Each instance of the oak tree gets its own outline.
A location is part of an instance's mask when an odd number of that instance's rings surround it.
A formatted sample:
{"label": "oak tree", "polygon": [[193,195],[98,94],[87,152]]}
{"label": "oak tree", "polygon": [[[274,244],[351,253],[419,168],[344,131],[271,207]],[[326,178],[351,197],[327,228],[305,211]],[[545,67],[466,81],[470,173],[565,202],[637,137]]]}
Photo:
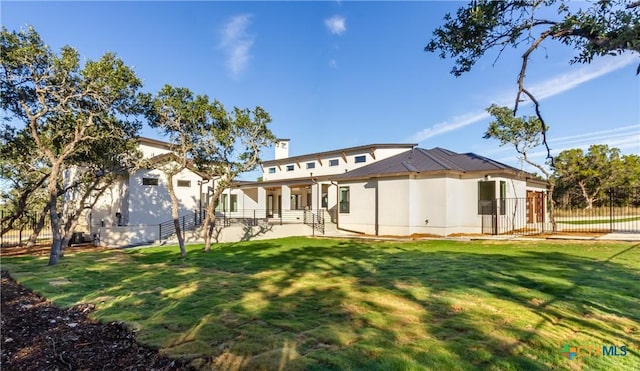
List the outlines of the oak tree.
{"label": "oak tree", "polygon": [[550,220],[554,231],[556,230],[556,225],[554,217],[554,211],[553,196],[555,185],[555,180],[552,176],[552,172],[543,164],[533,161],[530,157],[530,151],[540,146],[543,142],[544,138],[544,134],[548,129],[545,124],[541,123],[536,116],[515,117],[509,107],[501,107],[494,104],[490,106],[487,110],[494,118],[484,135],[485,139],[493,138],[498,140],[501,147],[508,144],[512,145],[523,161],[539,170],[544,176],[545,180],[549,183],[549,192],[548,192]]}
{"label": "oak tree", "polygon": [[[455,15],[447,14],[444,18],[444,24],[433,31],[433,37],[425,47],[425,51],[438,53],[441,58],[455,58],[451,73],[457,76],[469,71],[483,57],[491,51],[497,51],[499,57],[501,52],[508,47],[523,50],[522,59],[517,76],[518,89],[514,99],[513,116],[517,112],[519,104],[527,99],[533,103],[547,151],[547,157],[551,159],[551,154],[544,135],[545,125],[538,100],[526,87],[525,79],[530,59],[534,53],[545,49],[546,45],[555,40],[575,50],[577,53],[570,63],[590,63],[596,56],[611,55],[618,55],[627,51],[640,52],[640,1],[632,0],[601,0],[589,2],[573,2],[566,0],[474,0],[459,8]],[[640,64],[637,71],[640,73]]]}
{"label": "oak tree", "polygon": [[[138,90],[142,84],[132,69],[128,67],[114,53],[106,53],[98,61],[89,60],[81,64],[78,51],[66,45],[57,54],[47,46],[33,28],[11,32],[2,27],[0,38],[0,96],[2,109],[11,119],[20,135],[28,137],[33,146],[23,149],[33,152],[47,174],[44,183],[48,212],[51,220],[53,240],[49,260],[49,265],[58,264],[64,235],[60,198],[71,188],[64,174],[78,164],[78,159],[91,158],[90,153],[102,147],[95,145],[106,140],[126,142],[134,138],[141,126],[136,116],[141,112],[138,102]],[[93,176],[100,177],[99,171]]]}
{"label": "oak tree", "polygon": [[270,115],[262,108],[258,106],[253,109],[241,109],[236,107],[222,119],[211,121],[204,131],[196,149],[194,160],[200,170],[214,180],[203,227],[203,235],[206,251],[210,251],[215,222],[214,205],[224,190],[231,186],[238,175],[256,168],[260,163],[260,150],[275,142],[275,137],[267,126],[271,121]]}

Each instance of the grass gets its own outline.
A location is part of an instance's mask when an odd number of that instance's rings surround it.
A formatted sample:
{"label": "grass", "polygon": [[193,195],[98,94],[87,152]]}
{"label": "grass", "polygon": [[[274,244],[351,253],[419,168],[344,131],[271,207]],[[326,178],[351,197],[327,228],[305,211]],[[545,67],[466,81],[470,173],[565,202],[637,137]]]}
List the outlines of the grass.
{"label": "grass", "polygon": [[[325,369],[381,370],[406,369],[462,370],[631,369],[640,363],[640,244],[627,243],[585,242],[466,242],[444,241],[404,242],[362,242],[350,240],[290,238],[220,245],[208,254],[199,246],[188,246],[188,256],[180,258],[176,246],[67,255],[57,267],[46,267],[46,258],[28,257],[4,258],[1,265],[22,283],[64,307],[83,302],[96,303],[95,317],[103,321],[123,320],[136,330],[139,340],[173,356],[196,358],[193,364],[204,368]],[[627,356],[590,357],[585,355],[569,360],[561,354],[564,343],[573,346],[627,345]],[[50,281],[63,278],[71,282],[65,285],[50,285]]]}
{"label": "grass", "polygon": [[640,221],[640,215],[635,217],[631,217],[612,219],[592,219],[570,220],[566,220],[564,221],[560,220],[556,223],[563,224],[571,224],[578,225],[593,224],[612,223],[610,222],[617,223],[635,221]]}

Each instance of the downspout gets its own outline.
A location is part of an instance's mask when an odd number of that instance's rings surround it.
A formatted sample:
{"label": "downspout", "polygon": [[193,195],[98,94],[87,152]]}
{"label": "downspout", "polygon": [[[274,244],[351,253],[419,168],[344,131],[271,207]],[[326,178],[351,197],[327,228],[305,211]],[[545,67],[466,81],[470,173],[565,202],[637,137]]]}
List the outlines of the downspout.
{"label": "downspout", "polygon": [[378,236],[379,234],[379,190],[378,192],[379,186],[379,181],[376,177],[375,182],[375,204],[374,213],[375,220],[374,218],[375,228],[375,235]]}
{"label": "downspout", "polygon": [[340,204],[339,197],[339,188],[338,183],[333,182],[335,181],[330,181],[330,184],[336,186],[336,227],[338,230],[340,229],[339,224]]}

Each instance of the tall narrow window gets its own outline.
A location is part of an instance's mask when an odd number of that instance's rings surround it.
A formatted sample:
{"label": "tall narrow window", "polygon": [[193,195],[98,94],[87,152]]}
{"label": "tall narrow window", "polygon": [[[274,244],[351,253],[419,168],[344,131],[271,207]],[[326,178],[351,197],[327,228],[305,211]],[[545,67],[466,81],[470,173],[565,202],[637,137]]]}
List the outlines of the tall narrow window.
{"label": "tall narrow window", "polygon": [[495,181],[479,181],[478,184],[478,215],[493,215],[493,201],[495,198]]}
{"label": "tall narrow window", "polygon": [[340,198],[339,205],[339,209],[340,213],[349,213],[350,207],[349,187],[340,187],[339,192]]}
{"label": "tall narrow window", "polygon": [[234,194],[231,194],[230,197],[230,206],[229,210],[232,212],[234,212],[238,211],[238,195]]}
{"label": "tall narrow window", "polygon": [[222,194],[218,200],[216,202],[215,211],[223,211],[223,212],[227,210],[227,204],[228,194]]}
{"label": "tall narrow window", "polygon": [[500,181],[500,214],[505,216],[506,212],[506,182],[504,181]]}

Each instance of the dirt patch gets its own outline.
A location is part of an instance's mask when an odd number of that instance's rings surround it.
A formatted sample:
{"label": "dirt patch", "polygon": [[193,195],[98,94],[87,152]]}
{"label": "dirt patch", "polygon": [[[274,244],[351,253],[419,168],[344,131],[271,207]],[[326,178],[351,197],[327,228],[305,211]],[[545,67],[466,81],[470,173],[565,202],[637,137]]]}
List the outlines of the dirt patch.
{"label": "dirt patch", "polygon": [[135,339],[135,334],[119,322],[103,324],[86,317],[95,307],[91,304],[82,304],[66,309],[60,309],[28,289],[18,284],[4,270],[1,275],[1,333],[0,338],[1,356],[0,369],[5,370],[189,370],[188,360],[173,360],[152,349],[139,345]]}

